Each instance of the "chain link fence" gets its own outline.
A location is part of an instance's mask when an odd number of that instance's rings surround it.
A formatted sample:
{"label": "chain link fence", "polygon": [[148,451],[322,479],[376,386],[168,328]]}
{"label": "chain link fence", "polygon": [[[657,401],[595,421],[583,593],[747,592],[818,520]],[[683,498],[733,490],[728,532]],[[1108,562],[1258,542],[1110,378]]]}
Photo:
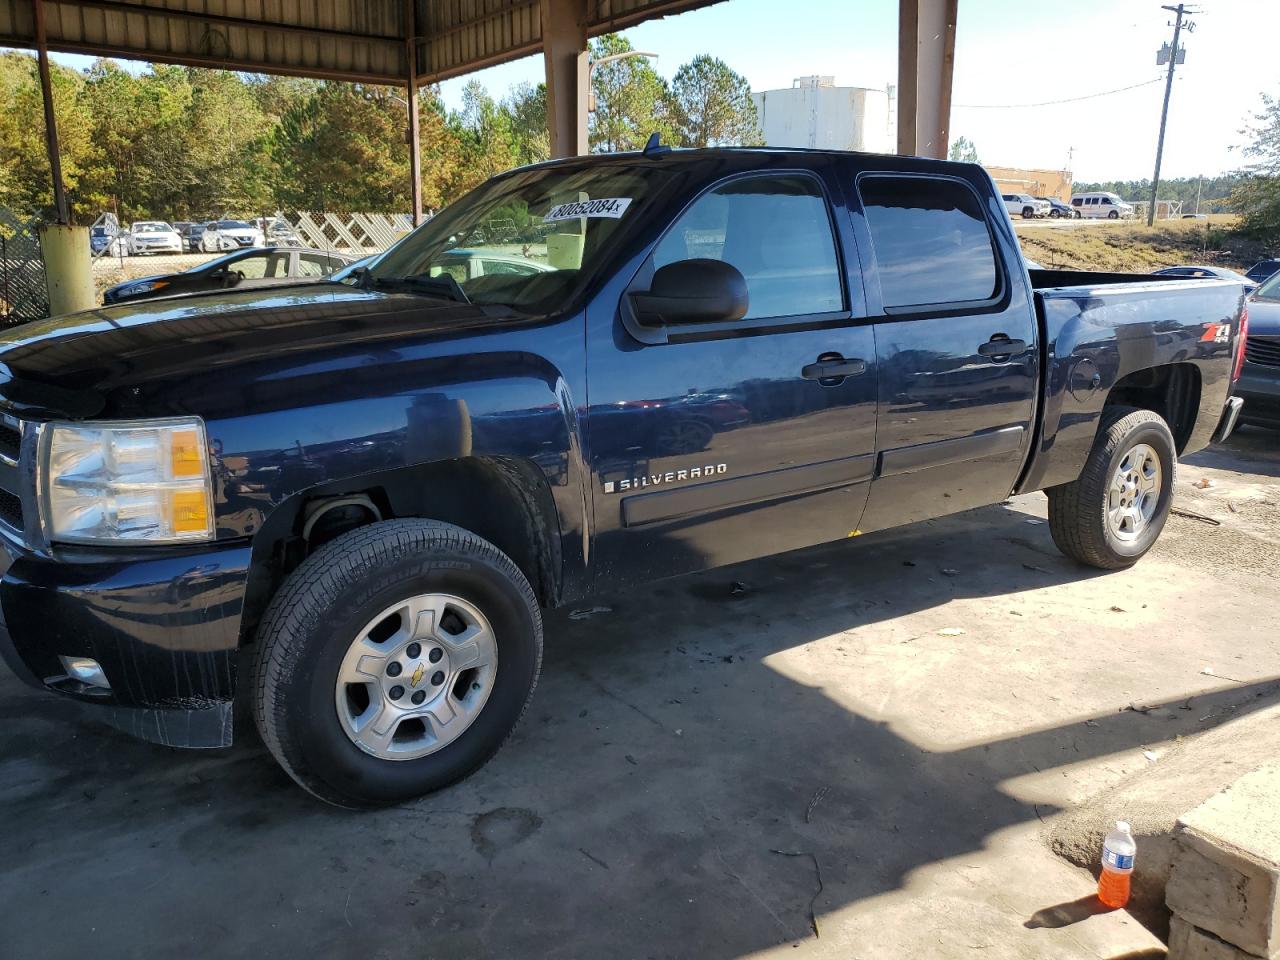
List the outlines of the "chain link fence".
{"label": "chain link fence", "polygon": [[41,220],[16,211],[0,208],[0,324],[9,325],[47,317],[50,311],[44,264],[38,230]]}

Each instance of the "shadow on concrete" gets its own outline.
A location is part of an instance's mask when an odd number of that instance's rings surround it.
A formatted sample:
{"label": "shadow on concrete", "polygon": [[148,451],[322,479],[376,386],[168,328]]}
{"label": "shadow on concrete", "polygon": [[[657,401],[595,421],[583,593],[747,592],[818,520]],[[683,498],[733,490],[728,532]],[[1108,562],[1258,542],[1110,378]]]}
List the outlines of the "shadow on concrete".
{"label": "shadow on concrete", "polygon": [[[1021,593],[1096,576],[1056,555],[1044,524],[996,506],[912,528],[655,585],[604,602],[613,612],[575,622],[564,611],[551,615],[542,685],[518,734],[498,758],[462,785],[403,808],[359,815],[320,806],[295,787],[255,741],[210,754],[175,751],[126,739],[65,703],[0,679],[0,863],[0,899],[9,917],[6,957],[153,956],[189,951],[199,956],[454,957],[734,957],[811,938],[823,915],[896,889],[918,868],[981,849],[999,831],[1055,812],[1010,796],[1003,781],[1204,729],[1195,719],[1229,706],[1239,712],[1276,703],[1280,682],[1239,684],[1169,704],[1173,721],[1115,707],[1068,722],[1037,720],[1037,704],[1027,703],[1022,730],[1005,738],[956,737],[971,716],[994,707],[973,642],[1000,645],[1003,637],[900,636],[896,618],[972,596],[1006,607]],[[949,739],[911,738],[836,701],[836,695],[879,696],[859,688],[859,671],[882,655],[857,632],[876,625],[955,677],[957,693],[947,703]],[[821,655],[839,658],[829,681],[801,682],[775,668],[773,656],[833,636]],[[1080,656],[1092,639],[1083,635],[1064,645],[1062,657]],[[1070,920],[1073,905],[1037,912]],[[822,678],[824,660],[814,653],[812,677]]]}
{"label": "shadow on concrete", "polygon": [[1280,477],[1280,431],[1242,424],[1224,443],[1214,445],[1183,459],[1183,463],[1193,466],[1204,466],[1248,473],[1253,473],[1269,477]]}

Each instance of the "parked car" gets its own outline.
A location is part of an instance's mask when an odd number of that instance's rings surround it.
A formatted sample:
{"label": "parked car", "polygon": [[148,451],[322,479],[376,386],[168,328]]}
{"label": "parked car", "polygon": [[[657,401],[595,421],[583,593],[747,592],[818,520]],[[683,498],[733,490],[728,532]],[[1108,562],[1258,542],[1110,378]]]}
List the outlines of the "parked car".
{"label": "parked car", "polygon": [[1072,195],[1071,204],[1083,218],[1100,218],[1113,220],[1134,217],[1135,208],[1112,192],[1088,192]]}
{"label": "parked car", "polygon": [[160,253],[182,253],[183,249],[181,237],[171,224],[161,221],[140,221],[131,224],[127,239],[128,251],[131,256]]}
{"label": "parked car", "polygon": [[1079,218],[1079,213],[1075,208],[1056,197],[1036,197],[1035,199],[1048,203],[1050,207],[1048,214],[1049,218]]}
{"label": "parked car", "polygon": [[92,226],[90,233],[90,243],[91,253],[95,255],[104,252],[118,234],[112,229],[103,225]]}
{"label": "parked car", "polygon": [[1260,260],[1248,269],[1245,275],[1256,283],[1261,283],[1280,271],[1280,259],[1273,258]]}
{"label": "parked car", "polygon": [[1047,201],[1036,198],[1026,194],[1003,194],[1002,198],[1006,208],[1011,215],[1019,215],[1026,220],[1035,217],[1045,217],[1049,215],[1052,206]]}
{"label": "parked car", "polygon": [[201,240],[205,231],[205,224],[201,222],[188,223],[180,232],[183,241],[184,251],[190,253],[197,253],[202,251]]}
{"label": "parked car", "polygon": [[1248,321],[1249,335],[1242,374],[1236,388],[1237,395],[1243,399],[1244,406],[1240,416],[1241,422],[1280,430],[1280,270],[1259,285],[1250,298],[1248,306]]}
{"label": "parked car", "polygon": [[261,247],[266,245],[265,237],[262,231],[252,224],[244,221],[223,219],[206,223],[200,242],[200,249],[207,253],[225,251],[251,247]]}
{"label": "parked car", "polygon": [[1208,220],[1208,215],[1203,213],[1183,213],[1180,219]]}
{"label": "parked car", "polygon": [[[1027,272],[1010,219],[993,214],[993,182],[978,166],[909,157],[761,149],[594,155],[513,170],[481,185],[377,258],[357,288],[330,283],[123,304],[13,330],[0,343],[0,443],[11,466],[0,470],[0,647],[28,683],[75,698],[124,730],[173,746],[226,746],[239,682],[269,749],[296,782],[322,799],[349,807],[396,803],[467,777],[506,741],[532,696],[542,654],[542,611],[604,591],[998,503],[1015,493],[1047,490],[1050,535],[1065,555],[1099,569],[1130,567],[1154,544],[1170,512],[1176,460],[1231,432],[1241,401],[1230,394],[1245,343],[1239,283],[1099,273]],[[509,257],[517,249],[549,270],[454,274],[449,260]]]}
{"label": "parked car", "polygon": [[225,256],[179,272],[130,280],[106,289],[103,302],[108,305],[130,301],[183,294],[202,293],[232,288],[265,286],[322,280],[351,263],[352,258],[339,254],[305,248],[272,247],[250,249]]}
{"label": "parked car", "polygon": [[1186,278],[1212,278],[1228,280],[1239,283],[1244,287],[1246,293],[1250,293],[1257,287],[1257,283],[1247,276],[1236,271],[1221,267],[1200,265],[1187,265],[1163,268],[1153,271],[1154,275],[1172,276]]}

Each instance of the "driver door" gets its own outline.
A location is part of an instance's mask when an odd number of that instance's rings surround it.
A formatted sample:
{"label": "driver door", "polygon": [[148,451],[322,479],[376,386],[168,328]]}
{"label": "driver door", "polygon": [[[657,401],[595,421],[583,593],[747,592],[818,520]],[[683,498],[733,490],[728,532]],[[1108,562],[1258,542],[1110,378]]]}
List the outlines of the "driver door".
{"label": "driver door", "polygon": [[653,270],[678,261],[709,258],[733,265],[745,278],[750,305],[742,320],[639,330],[627,317],[625,296],[621,311],[588,313],[589,437],[596,531],[594,564],[610,580],[655,578],[716,566],[850,536],[858,528],[873,467],[877,399],[873,327],[862,319],[860,273],[849,270],[847,216],[832,218],[826,183],[806,170],[732,177],[702,194],[669,229],[634,282],[647,290]]}

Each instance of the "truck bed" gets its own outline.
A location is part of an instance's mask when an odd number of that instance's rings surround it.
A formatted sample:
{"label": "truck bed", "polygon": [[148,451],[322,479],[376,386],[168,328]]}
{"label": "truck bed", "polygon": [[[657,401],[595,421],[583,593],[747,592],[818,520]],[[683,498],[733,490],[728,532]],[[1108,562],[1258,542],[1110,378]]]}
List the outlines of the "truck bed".
{"label": "truck bed", "polygon": [[1076,479],[1088,455],[1105,402],[1124,404],[1126,390],[1143,399],[1133,405],[1148,405],[1152,395],[1165,396],[1168,409],[1161,411],[1170,423],[1181,455],[1196,451],[1209,443],[1229,394],[1231,369],[1245,297],[1242,284],[1226,281],[1089,271],[1029,270],[1044,350],[1043,401],[1037,422],[1035,448],[1018,491],[1042,489]]}

